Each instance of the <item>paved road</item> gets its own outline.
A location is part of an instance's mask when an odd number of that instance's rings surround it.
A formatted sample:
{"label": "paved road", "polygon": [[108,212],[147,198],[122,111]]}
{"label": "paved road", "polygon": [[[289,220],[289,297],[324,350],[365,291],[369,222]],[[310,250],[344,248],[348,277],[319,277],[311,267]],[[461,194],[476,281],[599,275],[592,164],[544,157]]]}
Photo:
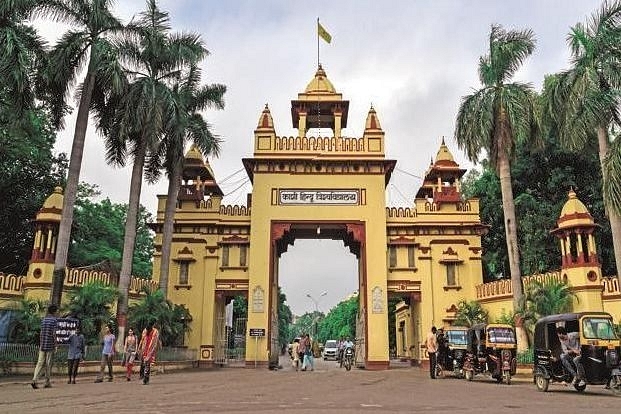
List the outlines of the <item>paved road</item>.
{"label": "paved road", "polygon": [[197,370],[160,374],[153,377],[150,385],[144,386],[137,381],[127,382],[118,378],[112,383],[93,384],[94,377],[79,377],[76,385],[66,384],[61,377],[56,377],[52,388],[33,390],[25,379],[0,384],[0,413],[135,413],[139,412],[180,414],[188,412],[249,413],[375,413],[393,412],[406,413],[430,412],[439,413],[547,413],[618,413],[621,399],[598,387],[590,387],[583,395],[563,386],[551,386],[549,393],[539,393],[526,375],[516,379],[511,386],[501,385],[482,377],[472,382],[450,378],[430,380],[420,368],[403,367],[377,372],[354,369],[349,372],[336,368],[334,361],[317,361],[314,372],[296,372],[286,363],[281,370],[230,368],[205,371]]}

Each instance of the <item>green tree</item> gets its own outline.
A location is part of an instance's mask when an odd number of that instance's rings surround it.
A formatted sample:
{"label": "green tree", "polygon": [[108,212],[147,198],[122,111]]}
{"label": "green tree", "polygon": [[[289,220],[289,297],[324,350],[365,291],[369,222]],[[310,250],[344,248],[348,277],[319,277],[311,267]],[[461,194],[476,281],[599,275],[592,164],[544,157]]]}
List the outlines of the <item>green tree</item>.
{"label": "green tree", "polygon": [[460,148],[465,150],[467,158],[476,163],[484,150],[489,156],[489,162],[499,176],[500,182],[507,247],[514,298],[514,304],[516,308],[522,296],[522,288],[517,226],[510,168],[516,143],[534,141],[538,136],[539,123],[536,107],[536,97],[530,85],[522,83],[509,81],[527,57],[531,55],[535,48],[534,34],[531,30],[515,31],[506,31],[500,26],[493,24],[489,39],[489,54],[480,58],[479,75],[483,88],[470,95],[464,97],[460,106],[456,122],[455,137]]}
{"label": "green tree", "polygon": [[[187,333],[190,332],[190,325],[192,317],[188,309],[183,305],[174,304],[170,301],[164,299],[162,292],[158,290],[151,292],[147,290],[144,297],[138,302],[133,304],[129,310],[128,320],[129,326],[134,328],[135,332],[142,332],[146,327],[150,321],[154,321],[159,329],[161,339],[163,346],[180,346],[184,344],[184,339]],[[124,337],[120,338],[123,342]]]}
{"label": "green tree", "polygon": [[46,72],[46,87],[54,98],[52,108],[55,119],[61,119],[67,110],[66,99],[71,92],[78,75],[83,69],[84,63],[88,62],[83,81],[79,89],[79,102],[63,204],[55,257],[54,274],[50,298],[51,302],[58,305],[61,301],[70,240],[70,236],[79,181],[85,138],[93,94],[98,93],[95,88],[122,88],[123,78],[116,57],[115,49],[105,36],[123,29],[121,22],[111,12],[112,0],[55,0],[42,2],[38,10],[44,16],[70,25],[71,29],[63,34],[51,52]]}
{"label": "green tree", "polygon": [[532,281],[527,285],[525,299],[527,307],[537,319],[545,316],[562,313],[566,313],[572,310],[574,300],[578,299],[566,282],[559,281],[555,279],[549,279],[543,282],[537,281]]}
{"label": "green tree", "polygon": [[80,320],[81,330],[85,337],[87,344],[96,344],[100,343],[100,333],[104,325],[109,324],[114,320],[112,311],[112,307],[118,295],[118,293],[115,287],[106,285],[100,282],[94,282],[85,284],[74,291],[70,294],[70,299],[66,308],[70,316]]}
{"label": "green tree", "polygon": [[286,295],[282,292],[279,286],[278,291],[279,302],[278,305],[279,331],[279,342],[281,345],[289,343],[290,335],[290,327],[293,320],[293,315],[289,307],[286,302]]}
{"label": "green tree", "polygon": [[[212,134],[210,126],[199,112],[211,107],[223,109],[224,105],[223,96],[227,88],[220,84],[204,86],[200,86],[200,68],[193,66],[183,80],[173,88],[172,95],[175,102],[173,115],[167,128],[162,146],[166,155],[165,165],[167,170],[169,179],[168,192],[166,200],[162,237],[159,288],[167,298],[171,249],[174,227],[174,218],[177,205],[177,198],[181,185],[184,157],[184,147],[187,142],[191,142],[199,149],[203,156],[218,155],[220,150],[218,137]],[[152,158],[159,161],[157,156]]]}
{"label": "green tree", "polygon": [[336,339],[347,336],[353,340],[356,333],[356,320],[359,308],[359,297],[355,296],[341,302],[331,309],[327,315],[319,322],[318,331],[318,339],[323,342],[330,339]]}
{"label": "green tree", "polygon": [[[98,202],[91,200],[100,195],[97,185],[89,185],[82,183],[78,195],[75,212],[74,227],[72,231],[72,242],[69,254],[69,263],[74,267],[90,266],[104,262],[110,266],[110,271],[117,276],[120,268],[123,241],[123,230],[127,212],[127,205],[113,203],[107,198]],[[154,250],[153,239],[153,234],[147,225],[154,220],[152,216],[145,207],[141,206],[138,223],[136,243],[133,258],[132,274],[139,277],[150,278],[152,270],[152,258]]]}
{"label": "green tree", "polygon": [[604,161],[604,170],[603,193],[607,195],[608,200],[612,209],[615,209],[617,214],[621,216],[621,136],[618,132],[616,137],[612,142],[610,146],[609,151]]}
{"label": "green tree", "polygon": [[14,343],[18,343],[38,345],[40,337],[40,327],[41,321],[47,310],[47,302],[38,300],[21,299],[18,308],[13,315],[9,324],[8,341]]}
{"label": "green tree", "polygon": [[26,112],[35,108],[35,100],[38,69],[46,60],[45,43],[32,26],[26,20],[40,1],[34,0],[5,0],[0,3],[0,108],[8,108],[15,113],[16,117],[10,120],[18,121]]}
{"label": "green tree", "polygon": [[488,319],[488,313],[481,305],[481,304],[475,301],[471,301],[461,300],[457,306],[456,318],[453,325],[470,327],[478,323],[487,323]]}
{"label": "green tree", "polygon": [[[618,179],[621,169],[615,169],[614,159],[618,154],[607,157],[611,150],[611,138],[609,131],[614,127],[621,127],[621,48],[621,1],[604,1],[599,11],[593,14],[586,24],[578,23],[572,27],[567,39],[570,48],[572,65],[569,69],[549,78],[544,92],[548,117],[555,122],[561,143],[569,148],[580,151],[591,141],[597,141],[599,149],[599,157],[604,176],[603,193],[612,231],[617,275],[621,282],[621,208],[614,202],[620,200],[615,187],[607,184]],[[612,149],[619,148],[618,143]]]}
{"label": "green tree", "polygon": [[128,293],[136,235],[137,219],[145,161],[148,153],[155,156],[168,123],[174,110],[174,101],[171,88],[175,81],[181,78],[184,70],[202,60],[206,53],[199,36],[194,34],[170,34],[169,15],[159,10],[155,0],[147,0],[147,10],[141,13],[132,27],[133,32],[119,43],[119,52],[122,59],[128,65],[126,71],[130,83],[119,99],[113,97],[111,101],[116,102],[111,120],[104,119],[104,125],[110,125],[110,134],[106,142],[108,163],[121,166],[125,164],[127,155],[131,154],[133,161],[127,218],[125,226],[123,252],[119,282],[120,295],[117,308],[117,318],[119,322],[119,342],[125,331],[124,323],[128,307]]}

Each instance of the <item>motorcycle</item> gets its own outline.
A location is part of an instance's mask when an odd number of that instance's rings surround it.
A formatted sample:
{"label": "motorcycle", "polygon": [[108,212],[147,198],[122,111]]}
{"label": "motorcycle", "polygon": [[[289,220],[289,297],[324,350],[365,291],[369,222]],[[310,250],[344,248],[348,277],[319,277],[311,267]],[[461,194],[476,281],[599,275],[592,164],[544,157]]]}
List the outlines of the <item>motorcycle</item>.
{"label": "motorcycle", "polygon": [[354,352],[353,348],[349,347],[344,350],[343,359],[343,364],[348,372],[351,368],[354,363]]}

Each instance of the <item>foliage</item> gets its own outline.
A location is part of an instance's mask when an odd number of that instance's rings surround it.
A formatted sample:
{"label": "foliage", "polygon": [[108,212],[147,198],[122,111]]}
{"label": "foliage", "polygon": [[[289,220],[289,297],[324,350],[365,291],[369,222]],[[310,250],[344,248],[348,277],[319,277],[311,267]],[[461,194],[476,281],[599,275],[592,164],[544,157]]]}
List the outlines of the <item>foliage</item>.
{"label": "foliage", "polygon": [[572,310],[574,300],[577,300],[576,294],[572,292],[571,288],[566,282],[553,279],[547,279],[544,281],[539,281],[535,280],[528,283],[525,296],[526,309],[529,310],[536,319],[546,316],[561,313],[566,313]]}
{"label": "foliage", "polygon": [[286,295],[282,292],[280,287],[278,287],[278,294],[279,300],[278,307],[279,329],[279,344],[285,344],[289,343],[290,333],[290,327],[293,320],[293,315],[290,308],[286,303]]}
{"label": "foliage", "polygon": [[[541,151],[535,150],[526,145],[519,145],[516,149],[515,160],[512,167],[513,187],[516,204],[521,264],[525,275],[560,269],[560,250],[557,238],[549,232],[555,227],[563,205],[567,200],[568,191],[573,187],[592,215],[596,223],[602,225],[594,232],[603,273],[608,276],[614,274],[614,255],[610,225],[606,217],[601,191],[601,177],[596,146],[591,144],[578,154],[561,147],[554,130],[549,130]],[[479,198],[481,221],[490,226],[490,231],[482,237],[484,281],[489,281],[508,276],[508,260],[502,216],[502,201],[499,181],[487,163],[483,163],[482,171],[470,170],[461,188],[465,196]],[[546,169],[532,168],[532,165],[546,165]]]}
{"label": "foliage", "polygon": [[356,333],[356,320],[359,308],[359,297],[355,296],[339,303],[333,308],[329,312],[323,319],[319,321],[317,339],[321,342],[332,339],[349,336],[353,341]]}
{"label": "foliage", "polygon": [[115,287],[106,285],[100,282],[86,283],[71,293],[67,308],[69,316],[79,319],[81,324],[81,330],[85,337],[87,344],[93,345],[100,343],[100,333],[104,325],[109,324],[114,328],[114,316],[112,310],[112,306],[118,295],[118,291]]}
{"label": "foliage", "polygon": [[0,195],[0,220],[3,224],[0,228],[0,271],[21,275],[25,274],[33,247],[34,235],[32,220],[46,199],[53,191],[54,187],[63,184],[67,164],[65,154],[53,156],[53,148],[56,137],[46,112],[38,109],[25,112],[21,118],[17,119],[11,109],[0,104]]}
{"label": "foliage", "polygon": [[[69,262],[73,267],[90,266],[103,262],[109,263],[113,274],[117,274],[120,267],[123,244],[123,230],[127,212],[127,205],[114,203],[107,199],[97,202],[91,200],[100,195],[97,186],[82,183],[77,197],[72,235],[72,242],[69,253]],[[150,278],[152,271],[152,257],[154,249],[153,232],[148,228],[148,223],[154,221],[152,216],[145,207],[141,206],[138,224],[136,242],[134,250],[132,274],[144,278]]]}
{"label": "foliage", "polygon": [[9,329],[8,338],[9,342],[17,343],[38,345],[40,336],[40,324],[47,311],[47,302],[38,300],[22,299],[19,303],[19,307],[13,315],[12,319],[9,325]]}
{"label": "foliage", "polygon": [[183,346],[185,336],[190,330],[190,325],[192,317],[188,309],[183,305],[174,304],[169,300],[165,300],[162,292],[158,290],[152,292],[145,289],[145,296],[138,302],[131,305],[129,309],[127,326],[133,328],[135,332],[140,333],[152,320],[159,329],[161,339],[163,346]]}
{"label": "foliage", "polygon": [[488,312],[483,308],[479,302],[462,300],[457,304],[456,318],[454,322],[454,326],[463,326],[470,327],[478,323],[486,323],[488,320]]}
{"label": "foliage", "polygon": [[515,327],[515,313],[507,313],[505,309],[502,309],[501,314],[496,320],[495,323],[503,324],[507,324]]}

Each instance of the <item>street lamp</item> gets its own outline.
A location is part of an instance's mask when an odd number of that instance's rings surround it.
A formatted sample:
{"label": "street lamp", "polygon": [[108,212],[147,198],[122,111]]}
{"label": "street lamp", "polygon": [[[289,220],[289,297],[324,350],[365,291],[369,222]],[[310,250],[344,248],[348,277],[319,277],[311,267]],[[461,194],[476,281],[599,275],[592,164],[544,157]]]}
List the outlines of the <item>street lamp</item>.
{"label": "street lamp", "polygon": [[318,321],[320,312],[319,309],[319,299],[324,296],[326,296],[328,292],[324,290],[319,296],[316,300],[313,296],[308,293],[306,295],[308,298],[312,300],[315,306],[315,317],[312,322],[311,325],[311,329],[315,335],[317,334],[316,329],[316,325]]}

